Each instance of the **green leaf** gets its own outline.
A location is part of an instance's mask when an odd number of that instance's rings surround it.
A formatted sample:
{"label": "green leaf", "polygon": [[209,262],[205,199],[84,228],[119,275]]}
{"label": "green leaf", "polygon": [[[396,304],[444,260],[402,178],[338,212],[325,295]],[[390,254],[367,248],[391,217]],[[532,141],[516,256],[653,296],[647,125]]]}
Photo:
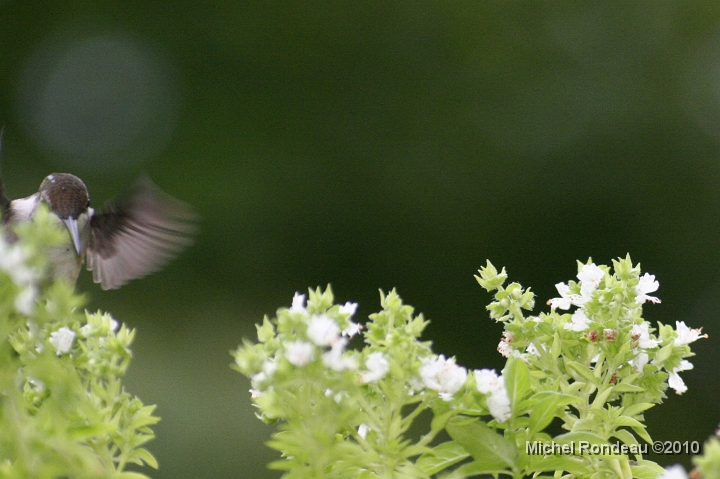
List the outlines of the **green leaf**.
{"label": "green leaf", "polygon": [[614,432],[612,436],[620,440],[627,445],[633,445],[638,444],[637,439],[627,430],[622,429]]}
{"label": "green leaf", "polygon": [[488,291],[499,289],[508,277],[504,268],[503,268],[499,275],[496,269],[488,259],[486,265],[486,266],[478,270],[480,275],[474,277],[482,287]]}
{"label": "green leaf", "polygon": [[634,393],[643,392],[644,388],[635,385],[622,383],[620,384],[619,384],[614,387],[615,391],[615,392],[622,393],[630,392]]}
{"label": "green leaf", "polygon": [[627,426],[634,428],[639,427],[643,428],[645,427],[642,423],[637,420],[627,416],[620,416],[614,419],[613,424],[617,427]]}
{"label": "green leaf", "polygon": [[509,398],[514,409],[525,396],[531,387],[529,370],[526,363],[521,359],[510,357],[507,362],[505,370],[503,374]]}
{"label": "green leaf", "polygon": [[565,366],[569,369],[573,371],[579,376],[583,378],[588,382],[597,386],[598,384],[598,378],[595,377],[593,373],[588,367],[576,362],[568,360],[565,360]]}
{"label": "green leaf", "polygon": [[529,468],[534,472],[553,471],[564,471],[575,474],[581,477],[587,474],[588,470],[587,466],[583,460],[569,455],[549,455],[545,456],[531,455]]}
{"label": "green leaf", "polygon": [[448,441],[435,447],[429,452],[419,457],[416,462],[416,465],[429,475],[433,475],[469,457],[469,453],[459,444],[453,441]]}
{"label": "green leaf", "polygon": [[158,463],[156,459],[147,449],[143,448],[138,448],[133,451],[136,457],[142,461],[147,465],[154,469],[158,469]]}
{"label": "green leaf", "polygon": [[465,464],[464,464],[454,471],[444,479],[460,479],[468,477],[473,477],[483,474],[500,475],[498,474],[513,475],[509,470],[502,468],[497,469],[489,468],[482,461],[475,461]]}
{"label": "green leaf", "polygon": [[518,407],[518,415],[533,409],[538,402],[546,400],[551,397],[556,398],[558,402],[557,407],[563,407],[583,401],[581,397],[552,391],[540,391],[527,398],[521,402]]}
{"label": "green leaf", "polygon": [[645,426],[640,423],[640,426],[632,427],[633,431],[644,440],[648,443],[652,443],[653,441],[651,437],[647,432],[645,428]]}
{"label": "green leaf", "polygon": [[136,472],[129,471],[125,471],[117,474],[112,475],[113,479],[150,479],[149,476]]}
{"label": "green leaf", "polygon": [[600,445],[607,444],[607,441],[599,436],[588,432],[570,432],[555,437],[554,440],[557,444],[577,444],[581,442],[586,442],[590,444],[598,444]]}
{"label": "green leaf", "polygon": [[654,361],[656,364],[660,364],[669,358],[672,354],[675,348],[674,343],[671,342],[662,348],[656,353]]}
{"label": "green leaf", "polygon": [[262,326],[256,325],[258,340],[262,343],[266,342],[273,338],[275,333],[273,324],[272,324],[266,315],[263,320]]}
{"label": "green leaf", "polygon": [[553,337],[553,342],[551,348],[551,355],[553,359],[557,359],[560,355],[562,351],[562,343],[560,339],[559,335],[556,331]]}
{"label": "green leaf", "polygon": [[656,463],[652,461],[644,460],[638,460],[634,466],[632,464],[630,467],[632,471],[634,478],[641,479],[656,479],[665,472],[665,469],[660,466]]}
{"label": "green leaf", "polygon": [[638,414],[655,406],[655,404],[651,403],[638,403],[627,407],[623,409],[623,414],[627,416],[633,416]]}
{"label": "green leaf", "polygon": [[591,409],[602,409],[607,401],[609,396],[613,393],[615,387],[609,387],[602,392],[597,394],[591,405]]}
{"label": "green leaf", "polygon": [[448,420],[457,415],[457,411],[451,410],[444,413],[434,416],[431,422],[431,432],[436,433],[444,429],[446,425]]}
{"label": "green leaf", "polygon": [[484,471],[499,471],[514,468],[517,453],[512,443],[478,420],[468,423],[464,421],[453,420],[449,422],[446,429],[449,435],[468,452],[474,458],[477,465]]}
{"label": "green leaf", "polygon": [[560,401],[560,398],[556,396],[549,396],[539,400],[530,411],[529,417],[530,425],[530,436],[537,432],[541,431],[547,427],[553,420]]}

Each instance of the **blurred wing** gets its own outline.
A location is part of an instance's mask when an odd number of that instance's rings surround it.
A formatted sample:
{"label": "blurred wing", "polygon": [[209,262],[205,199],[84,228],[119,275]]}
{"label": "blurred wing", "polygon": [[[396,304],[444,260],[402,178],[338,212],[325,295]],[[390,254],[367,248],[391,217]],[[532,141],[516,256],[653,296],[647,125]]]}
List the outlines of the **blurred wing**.
{"label": "blurred wing", "polygon": [[93,272],[93,278],[96,283],[100,283],[103,289],[116,289],[130,281],[162,269],[174,256],[193,243],[192,237],[196,229],[197,216],[190,207],[163,192],[147,178],[143,178],[136,184],[134,192],[116,204],[108,203],[101,212],[95,212],[90,219],[90,232],[87,253],[87,268]]}
{"label": "blurred wing", "polygon": [[2,180],[2,146],[4,139],[4,132],[5,128],[4,125],[0,131],[0,215],[3,223],[8,223],[11,215],[10,206],[11,201],[5,194],[4,184]]}

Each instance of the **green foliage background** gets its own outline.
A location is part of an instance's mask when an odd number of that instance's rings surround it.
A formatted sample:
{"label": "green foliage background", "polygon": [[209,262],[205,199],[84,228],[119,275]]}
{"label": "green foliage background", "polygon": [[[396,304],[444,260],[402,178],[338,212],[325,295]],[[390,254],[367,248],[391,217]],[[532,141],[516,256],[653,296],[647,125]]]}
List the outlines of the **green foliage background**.
{"label": "green foliage background", "polygon": [[[148,445],[161,464],[152,477],[277,477],[263,466],[275,456],[263,445],[271,430],[253,416],[246,380],[229,368],[229,351],[254,332],[254,323],[309,287],[331,283],[338,301],[359,301],[358,320],[380,309],[377,289],[397,287],[402,298],[431,320],[424,337],[433,340],[435,352],[453,355],[466,367],[499,367],[505,362],[495,351],[502,327],[489,320],[483,308],[491,299],[471,277],[487,257],[537,293],[538,305],[556,295],[553,285],[575,275],[575,259],[605,262],[628,253],[659,280],[662,305],[648,306],[647,320],[671,324],[680,319],[709,333],[710,339],[697,344],[694,370],[683,375],[690,391],[649,413],[649,433],[657,440],[704,440],[719,423],[717,360],[720,331],[720,6],[712,1],[608,3],[454,2],[340,2],[42,1],[0,1],[0,119],[6,124],[3,169],[9,195],[22,198],[36,191],[43,177],[54,171],[69,171],[85,179],[96,207],[117,194],[143,170],[168,192],[195,206],[204,219],[196,245],[161,273],[115,291],[102,292],[85,273],[77,288],[91,295],[90,310],[101,308],[137,330],[127,388],[148,404],[158,404],[157,439]],[[116,163],[101,156],[82,163],[43,144],[27,121],[22,95],[27,78],[36,78],[32,56],[45,45],[60,59],[64,43],[106,35],[127,38],[150,49],[165,63],[173,113],[160,121],[169,138],[150,154],[130,149]],[[650,457],[666,465],[688,457]],[[120,105],[102,112],[112,119],[120,116]]]}

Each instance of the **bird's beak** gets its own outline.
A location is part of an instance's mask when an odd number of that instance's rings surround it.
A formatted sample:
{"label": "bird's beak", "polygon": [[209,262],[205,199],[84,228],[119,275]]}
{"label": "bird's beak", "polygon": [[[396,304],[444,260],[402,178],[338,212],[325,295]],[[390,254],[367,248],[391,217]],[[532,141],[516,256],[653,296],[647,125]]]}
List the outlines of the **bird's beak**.
{"label": "bird's beak", "polygon": [[82,248],[79,229],[77,219],[70,217],[62,220],[66,226],[69,232],[73,242],[75,248],[78,255],[81,255]]}

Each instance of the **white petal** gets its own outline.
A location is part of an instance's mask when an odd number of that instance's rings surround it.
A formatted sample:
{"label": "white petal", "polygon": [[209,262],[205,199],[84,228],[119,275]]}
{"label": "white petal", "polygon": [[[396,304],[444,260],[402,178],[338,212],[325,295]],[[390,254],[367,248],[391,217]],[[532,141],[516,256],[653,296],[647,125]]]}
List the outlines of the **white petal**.
{"label": "white petal", "polygon": [[688,479],[688,475],[683,466],[679,464],[675,464],[670,466],[665,469],[665,472],[657,479]]}
{"label": "white petal", "polygon": [[487,394],[500,388],[499,378],[497,373],[493,370],[489,369],[484,369],[480,370],[475,370],[474,373],[477,388],[479,392],[483,394]]}
{"label": "white petal", "polygon": [[290,309],[291,312],[300,313],[306,313],[305,302],[305,295],[296,292],[293,298],[292,305]]}
{"label": "white petal", "polygon": [[589,265],[584,265],[581,270],[577,275],[577,278],[581,281],[582,285],[581,288],[584,287],[588,288],[592,290],[596,290],[599,286],[600,282],[604,279],[605,272],[593,263]]}
{"label": "white petal", "polygon": [[389,370],[389,362],[381,352],[374,352],[369,354],[365,364],[367,370],[360,374],[362,383],[366,384],[380,380],[386,375]]}
{"label": "white petal", "polygon": [[354,315],[357,309],[358,305],[357,303],[346,302],[344,306],[340,306],[339,311],[340,314],[345,315],[349,315],[350,317]]}
{"label": "white petal", "polygon": [[314,346],[311,343],[299,340],[283,344],[285,345],[285,355],[289,362],[298,367],[306,366],[312,359]]}
{"label": "white petal", "polygon": [[69,352],[72,347],[73,342],[75,337],[75,332],[70,329],[66,327],[63,327],[58,330],[51,333],[49,340],[50,344],[55,348],[58,355]]}
{"label": "white petal", "polygon": [[672,372],[669,374],[668,383],[669,387],[675,390],[677,394],[681,394],[687,391],[687,387],[684,382],[676,372]]}
{"label": "white petal", "polygon": [[589,327],[590,319],[586,315],[582,309],[578,309],[572,316],[570,323],[565,323],[564,328],[572,331],[581,332],[587,330]]}
{"label": "white petal", "polygon": [[491,414],[499,423],[503,423],[509,419],[511,415],[510,401],[506,391],[503,387],[503,389],[492,393],[486,400],[486,405]]}
{"label": "white petal", "polygon": [[442,354],[435,359],[427,358],[420,370],[420,375],[426,387],[438,391],[441,398],[445,400],[450,400],[455,393],[460,390],[466,380],[467,374],[466,369],[455,364],[455,358],[446,359]]}
{"label": "white petal", "polygon": [[362,330],[362,325],[359,324],[351,321],[347,321],[349,322],[348,326],[344,328],[341,335],[346,336],[352,338]]}
{"label": "white petal", "polygon": [[688,344],[693,342],[701,338],[707,338],[707,334],[701,334],[701,328],[696,329],[692,329],[685,325],[684,321],[676,321],[676,331],[678,336],[673,343],[677,346]]}
{"label": "white petal", "polygon": [[321,315],[319,316],[313,316],[310,321],[307,328],[307,336],[312,342],[319,346],[329,346],[335,343],[339,338],[340,330],[336,322],[326,315]]}

